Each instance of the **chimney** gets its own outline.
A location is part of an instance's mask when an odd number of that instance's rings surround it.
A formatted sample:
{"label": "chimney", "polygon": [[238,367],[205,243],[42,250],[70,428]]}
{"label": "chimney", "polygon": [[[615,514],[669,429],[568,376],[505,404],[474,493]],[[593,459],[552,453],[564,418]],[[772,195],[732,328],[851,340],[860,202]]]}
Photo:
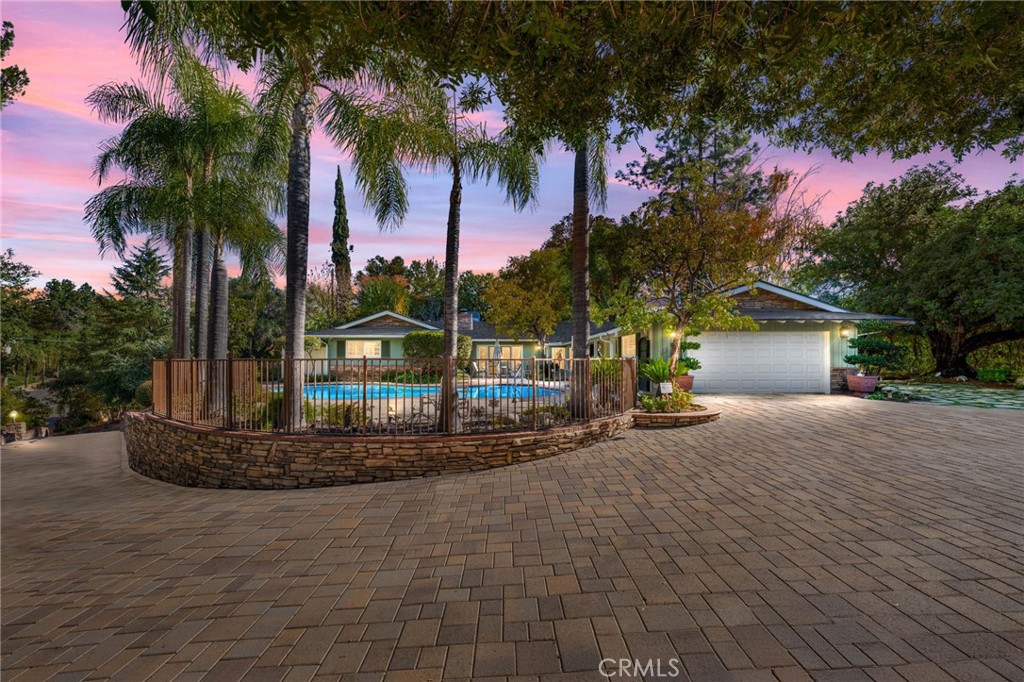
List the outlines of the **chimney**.
{"label": "chimney", "polygon": [[474,317],[472,313],[463,311],[463,312],[458,313],[457,324],[459,330],[472,330],[474,326]]}

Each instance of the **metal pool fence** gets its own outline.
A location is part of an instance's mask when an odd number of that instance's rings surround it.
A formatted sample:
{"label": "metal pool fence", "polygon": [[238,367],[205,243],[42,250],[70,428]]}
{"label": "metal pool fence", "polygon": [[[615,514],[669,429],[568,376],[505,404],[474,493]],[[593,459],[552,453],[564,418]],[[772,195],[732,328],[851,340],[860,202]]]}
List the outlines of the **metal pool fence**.
{"label": "metal pool fence", "polygon": [[547,429],[622,414],[635,407],[637,380],[635,359],[481,359],[455,362],[438,359],[359,359],[276,359],[159,359],[153,361],[153,413],[176,421],[230,430],[308,434],[376,435],[461,434]]}

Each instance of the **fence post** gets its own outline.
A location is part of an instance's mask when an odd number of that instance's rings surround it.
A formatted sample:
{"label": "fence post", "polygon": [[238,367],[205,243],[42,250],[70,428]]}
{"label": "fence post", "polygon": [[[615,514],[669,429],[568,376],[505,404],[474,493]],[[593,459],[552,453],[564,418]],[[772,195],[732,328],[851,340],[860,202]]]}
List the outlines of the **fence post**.
{"label": "fence post", "polygon": [[362,429],[365,434],[370,424],[370,420],[367,414],[367,380],[368,360],[364,354],[361,381],[362,406],[363,422]]}
{"label": "fence post", "polygon": [[538,418],[537,409],[538,378],[536,357],[532,357],[532,374],[533,384],[531,394],[532,392],[532,430],[536,431]]}
{"label": "fence post", "polygon": [[196,413],[198,398],[198,368],[196,364],[196,360],[194,358],[189,359],[191,398],[190,402],[191,412],[191,424],[196,424]]}
{"label": "fence post", "polygon": [[286,357],[282,359],[283,365],[283,372],[284,384],[282,413],[285,430],[289,434],[292,429],[292,421],[295,415],[293,413],[293,398],[292,375],[293,369],[291,359]]}
{"label": "fence post", "polygon": [[229,353],[225,361],[225,406],[224,410],[225,418],[225,428],[229,430],[233,429],[234,423],[233,390],[234,390],[233,361]]}
{"label": "fence post", "polygon": [[173,394],[172,387],[172,361],[170,357],[168,357],[165,362],[165,394],[166,398],[165,409],[165,416],[170,419],[173,419],[172,398]]}

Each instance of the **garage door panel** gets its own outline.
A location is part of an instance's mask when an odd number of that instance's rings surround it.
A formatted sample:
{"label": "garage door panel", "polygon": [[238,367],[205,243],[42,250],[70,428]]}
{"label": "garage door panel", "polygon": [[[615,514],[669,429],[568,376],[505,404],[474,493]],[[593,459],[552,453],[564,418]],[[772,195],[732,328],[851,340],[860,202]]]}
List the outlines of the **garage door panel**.
{"label": "garage door panel", "polygon": [[771,392],[792,392],[825,393],[829,391],[828,347],[829,339],[827,330],[802,332],[723,332],[702,334],[699,339],[703,347],[690,353],[701,361],[702,369],[696,372],[694,390],[704,393]]}

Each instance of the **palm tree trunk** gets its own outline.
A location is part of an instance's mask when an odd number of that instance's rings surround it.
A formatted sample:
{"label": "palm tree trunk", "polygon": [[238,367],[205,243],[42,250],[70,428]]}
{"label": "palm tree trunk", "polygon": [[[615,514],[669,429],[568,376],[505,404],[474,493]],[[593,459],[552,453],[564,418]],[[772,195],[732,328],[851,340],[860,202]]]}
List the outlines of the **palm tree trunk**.
{"label": "palm tree trunk", "polygon": [[172,305],[173,309],[172,318],[173,333],[172,354],[174,358],[189,358],[191,354],[191,340],[190,317],[192,266],[192,254],[193,232],[191,225],[186,224],[182,229],[174,250],[173,261]]}
{"label": "palm tree trunk", "polygon": [[304,357],[305,317],[307,278],[310,186],[310,137],[313,105],[311,88],[306,86],[300,95],[292,114],[287,191],[286,293],[285,350],[286,367],[283,404],[285,411],[283,422],[292,430],[301,429],[303,416],[302,362],[293,362]]}
{"label": "palm tree trunk", "polygon": [[588,357],[590,321],[589,316],[589,208],[588,195],[590,179],[589,170],[588,146],[585,141],[575,149],[571,243],[572,249],[572,368],[571,408],[574,417],[590,419],[590,379],[584,359]]}
{"label": "palm tree trunk", "polygon": [[195,304],[196,340],[195,357],[200,358],[209,357],[210,337],[210,309],[212,254],[212,241],[208,229],[200,229],[198,236],[197,270],[195,280]]}
{"label": "palm tree trunk", "polygon": [[211,301],[212,314],[210,328],[209,350],[208,357],[215,359],[226,359],[228,351],[228,275],[223,258],[223,240],[215,246],[212,268]]}
{"label": "palm tree trunk", "polygon": [[458,343],[458,260],[460,229],[462,189],[460,164],[457,157],[451,160],[452,170],[452,185],[447,226],[444,289],[443,359],[448,377],[442,389],[442,418],[441,429],[445,432],[454,432],[457,428],[457,368],[456,364]]}

